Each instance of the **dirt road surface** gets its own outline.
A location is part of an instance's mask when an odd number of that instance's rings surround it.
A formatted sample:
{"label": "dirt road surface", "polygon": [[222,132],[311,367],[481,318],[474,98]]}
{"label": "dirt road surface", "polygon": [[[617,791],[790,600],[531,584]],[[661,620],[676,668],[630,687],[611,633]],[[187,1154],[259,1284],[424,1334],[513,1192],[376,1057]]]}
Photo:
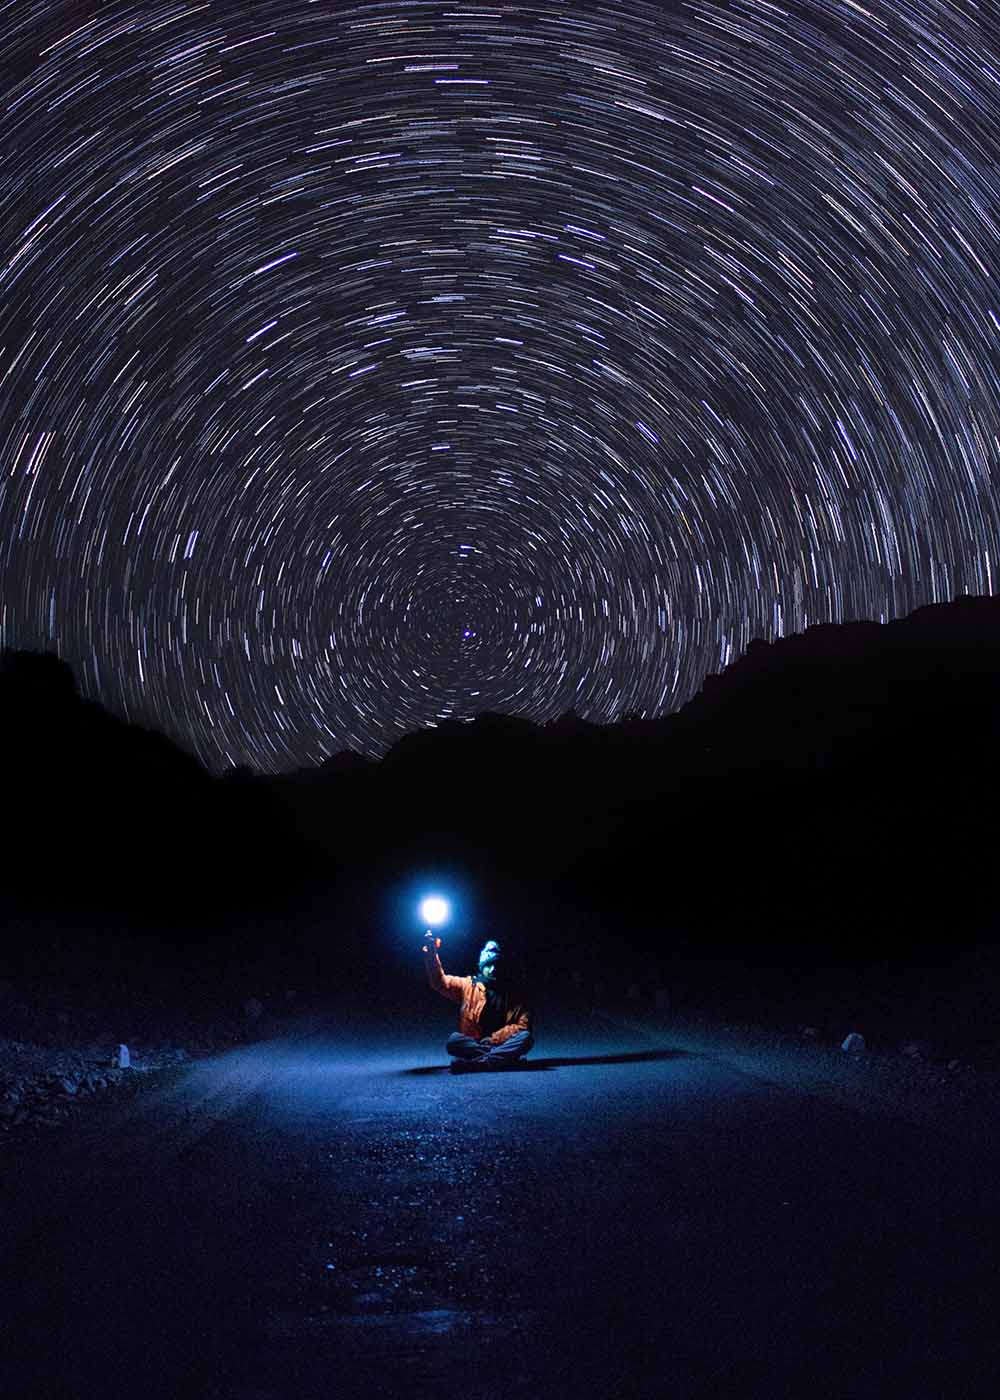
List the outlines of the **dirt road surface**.
{"label": "dirt road surface", "polygon": [[34,1400],[155,1400],[185,1396],[241,1400],[386,1397],[696,1400],[811,1397],[975,1400],[1000,1394],[1000,1236],[995,1153],[884,1112],[861,1112],[674,1028],[629,1026],[569,1012],[540,1026],[529,1071],[452,1076],[443,1062],[448,1007],[367,1019],[332,1009],[298,1033],[163,1073],[130,1101],[100,1104],[69,1129],[6,1149],[0,1164],[0,1392]]}

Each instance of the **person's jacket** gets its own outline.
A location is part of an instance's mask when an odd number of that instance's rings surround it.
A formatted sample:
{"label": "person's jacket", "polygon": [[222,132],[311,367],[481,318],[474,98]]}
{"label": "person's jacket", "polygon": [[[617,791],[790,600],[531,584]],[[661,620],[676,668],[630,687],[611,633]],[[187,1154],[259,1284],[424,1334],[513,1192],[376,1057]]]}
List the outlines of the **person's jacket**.
{"label": "person's jacket", "polygon": [[[471,976],[453,976],[445,973],[436,951],[425,950],[423,954],[429,982],[432,988],[445,998],[459,1004],[458,1030],[462,1034],[478,1040],[483,1038],[480,1029],[480,1022],[486,1003],[486,989],[481,982]],[[489,1038],[493,1044],[500,1044],[518,1032],[531,1030],[531,1014],[529,1008],[514,999],[509,999],[507,1007],[507,1023],[491,1034]]]}

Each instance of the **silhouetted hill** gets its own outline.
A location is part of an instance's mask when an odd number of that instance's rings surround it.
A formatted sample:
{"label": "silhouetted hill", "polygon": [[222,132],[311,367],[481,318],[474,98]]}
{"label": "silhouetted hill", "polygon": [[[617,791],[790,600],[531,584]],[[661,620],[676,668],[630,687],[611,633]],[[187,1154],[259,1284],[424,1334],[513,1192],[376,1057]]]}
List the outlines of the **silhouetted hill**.
{"label": "silhouetted hill", "polygon": [[70,908],[139,908],[151,920],[192,907],[224,907],[239,897],[240,885],[253,882],[255,864],[246,862],[267,832],[261,855],[268,861],[282,843],[274,820],[259,821],[270,805],[266,789],[254,778],[249,796],[214,780],[199,760],[160,733],[129,724],[79,694],[70,668],[56,656],[9,649],[0,654],[0,726],[4,779],[4,888]]}
{"label": "silhouetted hill", "polygon": [[323,777],[338,777],[343,775],[366,771],[374,761],[362,755],[350,750],[344,750],[325,759],[319,766],[319,771]]}
{"label": "silhouetted hill", "polygon": [[709,676],[700,694],[680,713],[687,730],[709,734],[720,755],[742,769],[771,764],[780,772],[825,770],[856,759],[860,753],[904,748],[925,739],[932,747],[984,745],[984,753],[995,751],[1000,727],[1000,599],[963,598],[949,604],[930,606],[889,624],[860,623],[819,626],[769,645],[757,640],[722,676]]}
{"label": "silhouetted hill", "polygon": [[381,762],[329,782],[304,773],[283,793],[299,833],[333,864],[338,854],[361,890],[446,861],[529,917],[561,920],[570,945],[574,923],[597,923],[613,941],[619,924],[695,943],[728,960],[750,944],[781,968],[840,959],[874,963],[943,956],[972,938],[990,938],[998,890],[993,856],[1000,833],[1000,599],[972,598],[923,609],[898,622],[820,626],[772,644],[759,642],[675,716],[598,727],[571,715],[547,727],[499,714],[452,722],[401,739]]}
{"label": "silhouetted hill", "polygon": [[129,904],[149,911],[252,907],[304,890],[320,929],[336,907],[369,931],[386,918],[388,894],[422,871],[452,870],[490,907],[549,947],[579,958],[582,942],[600,940],[603,956],[646,956],[669,947],[673,958],[734,966],[743,958],[784,977],[842,963],[881,969],[955,956],[973,943],[992,947],[998,889],[995,858],[1000,826],[1000,599],[963,598],[888,624],[821,626],[771,644],[758,642],[676,715],[600,727],[572,714],[543,727],[521,717],[487,714],[407,735],[378,763],[346,751],[313,768],[266,778],[241,767],[219,778],[165,737],[123,722],[79,696],[70,670],[55,657],[8,651],[0,658],[0,723],[4,746],[8,886],[57,891],[64,902]]}

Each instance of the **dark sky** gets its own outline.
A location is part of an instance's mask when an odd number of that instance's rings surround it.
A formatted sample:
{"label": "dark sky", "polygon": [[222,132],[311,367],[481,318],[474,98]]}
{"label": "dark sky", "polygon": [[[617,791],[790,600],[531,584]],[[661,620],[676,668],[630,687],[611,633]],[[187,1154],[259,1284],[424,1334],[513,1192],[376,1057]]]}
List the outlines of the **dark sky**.
{"label": "dark sky", "polygon": [[992,5],[891,0],[496,3],[341,0],[0,0],[3,107],[0,188],[0,644],[59,651],[89,696],[180,739],[210,766],[282,771],[349,746],[376,756],[405,731],[494,709],[546,721],[572,708],[598,721],[675,710],[758,636],[769,640],[818,622],[892,618],[965,592],[992,593],[999,562],[1000,28]]}

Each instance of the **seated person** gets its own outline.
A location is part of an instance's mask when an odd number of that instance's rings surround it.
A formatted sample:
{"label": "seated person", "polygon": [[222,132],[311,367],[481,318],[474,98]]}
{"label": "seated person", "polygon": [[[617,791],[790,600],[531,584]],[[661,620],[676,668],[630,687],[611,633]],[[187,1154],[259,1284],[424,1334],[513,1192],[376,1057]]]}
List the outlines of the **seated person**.
{"label": "seated person", "polygon": [[533,1046],[532,1015],[522,990],[512,979],[498,944],[493,939],[486,942],[479,955],[477,974],[470,976],[452,976],[444,972],[437,950],[440,941],[428,932],[423,945],[424,962],[430,986],[442,996],[459,1004],[458,1029],[446,1042],[446,1051],[453,1057],[451,1071],[467,1069],[503,1069],[517,1066]]}

